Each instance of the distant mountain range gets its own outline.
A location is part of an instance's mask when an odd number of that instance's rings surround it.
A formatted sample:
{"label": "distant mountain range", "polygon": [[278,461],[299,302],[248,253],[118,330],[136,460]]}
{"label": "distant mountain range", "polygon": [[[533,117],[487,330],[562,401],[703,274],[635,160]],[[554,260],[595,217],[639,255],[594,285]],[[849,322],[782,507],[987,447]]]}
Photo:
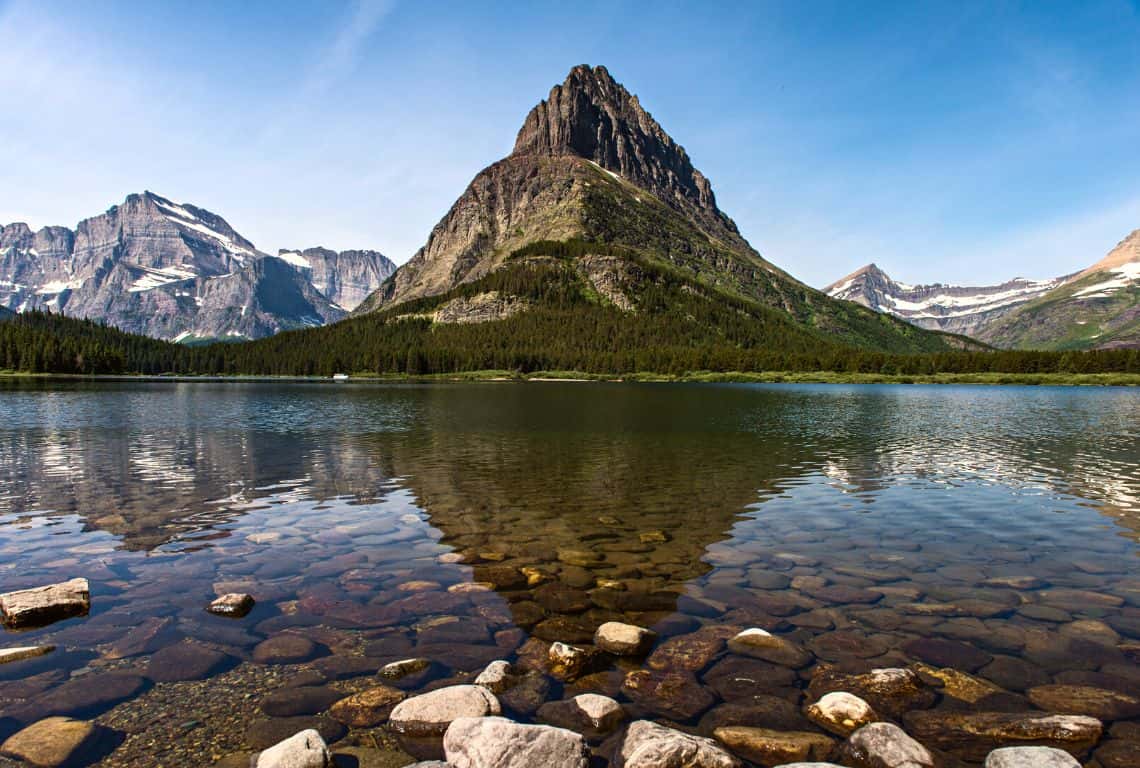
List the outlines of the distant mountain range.
{"label": "distant mountain range", "polygon": [[72,316],[100,320],[129,332],[178,341],[261,338],[288,329],[316,326],[342,319],[395,270],[394,264],[377,251],[283,250],[276,257],[260,252],[218,215],[189,204],[178,204],[150,192],[129,195],[123,203],[79,223],[75,230],[50,226],[35,232],[20,222],[0,228],[0,306],[11,310],[48,309]]}
{"label": "distant mountain range", "polygon": [[996,286],[970,287],[943,284],[911,285],[894,280],[872,263],[823,289],[829,295],[907,320],[923,328],[960,333],[1002,348],[1035,349],[1103,349],[1140,347],[1140,230],[1136,230],[1118,244],[1105,258],[1083,270],[1047,280],[1014,279]]}

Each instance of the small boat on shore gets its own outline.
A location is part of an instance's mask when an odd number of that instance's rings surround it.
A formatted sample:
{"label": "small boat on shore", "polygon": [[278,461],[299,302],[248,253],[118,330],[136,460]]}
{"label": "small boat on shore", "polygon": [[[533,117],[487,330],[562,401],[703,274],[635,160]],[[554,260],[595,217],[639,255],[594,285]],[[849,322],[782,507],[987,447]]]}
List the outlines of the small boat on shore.
{"label": "small boat on shore", "polygon": [[344,373],[337,373],[332,376],[333,381],[346,381],[349,379],[349,375]]}

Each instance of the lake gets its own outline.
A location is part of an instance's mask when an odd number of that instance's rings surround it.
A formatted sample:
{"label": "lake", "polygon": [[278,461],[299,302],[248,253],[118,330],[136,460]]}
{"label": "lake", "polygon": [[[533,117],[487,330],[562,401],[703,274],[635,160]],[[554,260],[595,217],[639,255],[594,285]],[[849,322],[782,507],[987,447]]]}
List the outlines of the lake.
{"label": "lake", "polygon": [[[205,764],[267,746],[308,724],[361,749],[396,748],[383,725],[344,726],[325,712],[332,701],[375,684],[375,671],[390,662],[421,657],[431,665],[393,683],[411,693],[471,678],[492,660],[507,659],[544,672],[547,642],[589,644],[599,624],[616,619],[657,630],[658,650],[648,658],[599,658],[580,676],[535,675],[503,704],[518,719],[532,719],[538,703],[592,690],[613,695],[638,716],[710,731],[746,699],[757,717],[804,729],[799,713],[813,675],[922,664],[971,674],[984,694],[969,696],[926,676],[935,710],[1032,710],[1025,691],[1058,682],[1135,693],[1140,687],[1140,390],[1110,388],[672,384],[59,381],[0,380],[0,593],[84,576],[91,581],[91,614],[30,631],[5,633],[4,646],[52,643],[58,650],[41,658],[0,665],[0,738],[45,715],[95,717],[121,734],[104,751],[103,766]],[[725,640],[746,627],[767,628],[807,652],[806,663],[783,664],[725,650]],[[203,610],[216,594],[248,591],[258,603],[244,619],[220,618]],[[660,674],[676,674],[683,685],[656,685]],[[949,745],[950,752],[976,762],[969,748]],[[645,668],[641,687],[626,683]]]}

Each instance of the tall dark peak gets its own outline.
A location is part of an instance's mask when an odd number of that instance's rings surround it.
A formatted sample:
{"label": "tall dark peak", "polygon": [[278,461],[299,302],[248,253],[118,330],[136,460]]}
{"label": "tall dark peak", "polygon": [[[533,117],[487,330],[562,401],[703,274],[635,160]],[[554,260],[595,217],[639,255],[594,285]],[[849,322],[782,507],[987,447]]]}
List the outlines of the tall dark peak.
{"label": "tall dark peak", "polygon": [[716,210],[715,198],[708,180],[694,168],[685,150],[673,140],[641,105],[638,98],[613,79],[604,66],[579,65],[573,68],[563,83],[553,87],[548,97],[529,113],[516,139],[513,155],[579,156],[592,161],[638,186],[650,191],[667,203],[675,205],[683,201],[709,211]]}

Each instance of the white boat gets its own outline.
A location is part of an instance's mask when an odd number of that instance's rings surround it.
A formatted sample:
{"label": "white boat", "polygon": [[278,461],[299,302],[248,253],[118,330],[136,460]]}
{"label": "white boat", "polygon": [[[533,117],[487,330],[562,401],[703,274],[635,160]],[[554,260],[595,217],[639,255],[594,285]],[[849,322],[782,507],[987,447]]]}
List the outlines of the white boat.
{"label": "white boat", "polygon": [[350,378],[348,374],[338,373],[333,375],[332,379],[335,381],[346,381]]}

